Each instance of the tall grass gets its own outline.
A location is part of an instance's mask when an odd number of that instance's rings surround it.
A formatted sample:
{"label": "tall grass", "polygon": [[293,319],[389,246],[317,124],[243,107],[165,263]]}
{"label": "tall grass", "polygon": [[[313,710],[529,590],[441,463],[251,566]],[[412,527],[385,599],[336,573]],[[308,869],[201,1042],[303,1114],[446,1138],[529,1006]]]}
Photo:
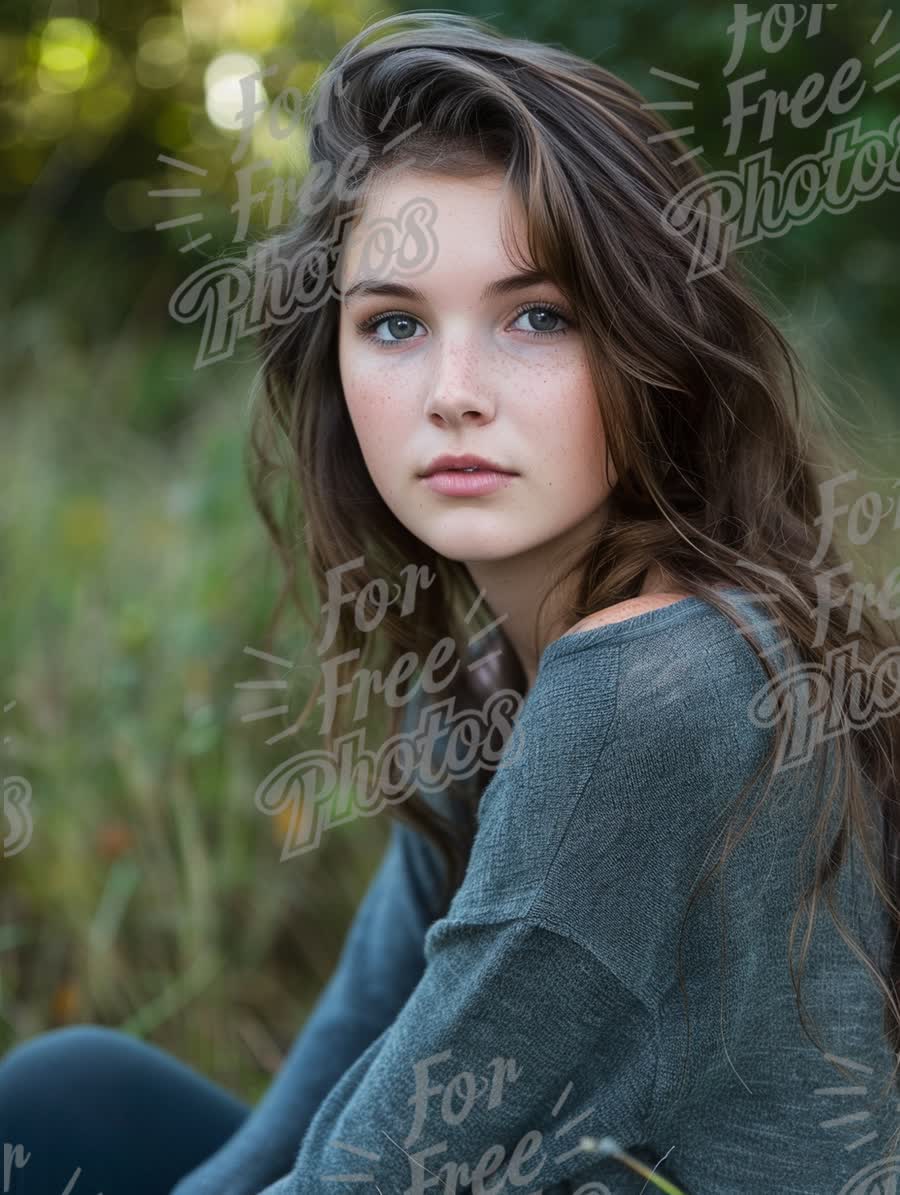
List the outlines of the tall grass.
{"label": "tall grass", "polygon": [[[278,762],[302,749],[294,737],[268,748],[264,740],[286,727],[299,710],[309,672],[292,672],[288,715],[254,721],[246,716],[272,704],[271,695],[235,685],[279,673],[243,648],[261,647],[278,577],[245,487],[242,460],[252,367],[238,361],[193,371],[194,343],[168,336],[150,342],[135,330],[96,350],[39,330],[40,352],[30,350],[21,312],[12,332],[20,331],[0,407],[2,635],[0,639],[0,775],[22,775],[31,786],[32,839],[20,853],[0,859],[0,1052],[45,1029],[77,1021],[110,1024],[162,1045],[250,1101],[264,1089],[335,963],[344,931],[380,853],[386,831],[382,819],[362,819],[325,838],[317,851],[280,862],[284,824],[254,808],[255,789]],[[308,648],[287,619],[275,651],[299,662]]]}

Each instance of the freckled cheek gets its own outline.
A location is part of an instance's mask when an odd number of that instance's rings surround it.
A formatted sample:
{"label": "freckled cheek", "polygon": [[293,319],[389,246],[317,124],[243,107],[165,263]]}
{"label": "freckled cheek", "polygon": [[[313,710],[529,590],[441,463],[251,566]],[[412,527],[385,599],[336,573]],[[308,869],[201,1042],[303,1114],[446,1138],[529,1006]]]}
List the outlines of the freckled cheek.
{"label": "freckled cheek", "polygon": [[402,417],[402,403],[398,401],[397,395],[382,386],[374,385],[370,382],[363,382],[355,389],[347,393],[348,405],[355,419],[368,425],[384,427],[388,423],[397,423]]}
{"label": "freckled cheek", "polygon": [[360,430],[370,422],[375,411],[382,412],[385,405],[386,387],[373,378],[372,371],[366,369],[364,363],[352,349],[342,349],[339,358],[341,384],[348,409],[354,425]]}
{"label": "freckled cheek", "polygon": [[364,419],[375,420],[396,419],[400,417],[402,406],[409,389],[408,383],[390,381],[385,372],[352,351],[343,352],[340,358],[340,372],[342,387],[349,411],[355,423]]}
{"label": "freckled cheek", "polygon": [[516,384],[515,391],[532,414],[535,421],[544,425],[555,441],[566,440],[576,445],[582,454],[590,449],[590,444],[603,439],[603,422],[592,379],[582,370],[551,369],[545,365],[531,370],[529,376]]}
{"label": "freckled cheek", "polygon": [[356,389],[346,387],[345,391],[350,417],[362,452],[373,474],[380,479],[395,472],[398,443],[402,443],[408,438],[409,420],[404,413],[402,406],[386,388],[361,381]]}
{"label": "freckled cheek", "polygon": [[574,435],[578,436],[583,452],[591,452],[591,445],[602,447],[604,432],[601,407],[592,377],[585,366],[573,371],[572,375],[567,381],[565,390],[568,419]]}
{"label": "freckled cheek", "polygon": [[383,445],[389,440],[389,430],[386,419],[387,411],[386,404],[374,394],[364,392],[355,394],[349,407],[352,420],[362,447],[368,452],[383,452]]}
{"label": "freckled cheek", "polygon": [[560,371],[551,379],[532,377],[528,385],[520,387],[521,411],[528,410],[534,440],[542,444],[542,452],[548,465],[558,466],[574,482],[591,485],[601,482],[606,457],[605,430],[592,378],[582,370]]}

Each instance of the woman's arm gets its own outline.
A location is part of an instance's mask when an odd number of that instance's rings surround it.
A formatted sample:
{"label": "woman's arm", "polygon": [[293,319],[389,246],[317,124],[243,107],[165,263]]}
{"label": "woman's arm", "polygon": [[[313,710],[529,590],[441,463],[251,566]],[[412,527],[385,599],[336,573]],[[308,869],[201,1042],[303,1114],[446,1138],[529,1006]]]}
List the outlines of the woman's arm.
{"label": "woman's arm", "polygon": [[[442,867],[437,851],[428,840],[405,824],[392,820],[390,838],[384,857],[348,932],[338,965],[269,1088],[240,1129],[221,1149],[179,1181],[169,1195],[252,1195],[290,1170],[305,1131],[322,1101],[337,1081],[394,1019],[416,986],[424,970],[423,940],[436,914]],[[452,802],[441,803],[444,793],[429,798],[441,812],[452,809]]]}
{"label": "woman's arm", "polygon": [[644,1180],[622,1185],[621,1166],[577,1149],[580,1137],[611,1135],[629,1146],[645,1138],[645,1120],[651,1109],[656,1069],[656,1029],[653,1015],[601,963],[570,938],[525,917],[481,925],[449,917],[435,922],[426,940],[427,965],[423,977],[394,1022],[361,1055],[327,1095],[306,1134],[290,1172],[256,1195],[329,1195],[356,1190],[396,1195],[474,1195],[492,1190],[555,1194],[593,1178],[595,1191],[640,1191]]}

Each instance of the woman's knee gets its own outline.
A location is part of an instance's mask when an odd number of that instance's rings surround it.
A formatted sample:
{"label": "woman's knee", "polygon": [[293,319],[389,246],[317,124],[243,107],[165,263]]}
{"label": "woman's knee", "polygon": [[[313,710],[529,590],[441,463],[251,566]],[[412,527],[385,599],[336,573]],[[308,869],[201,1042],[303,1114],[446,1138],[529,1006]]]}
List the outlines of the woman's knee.
{"label": "woman's knee", "polygon": [[0,1060],[0,1139],[6,1146],[8,1164],[23,1170],[27,1190],[61,1190],[79,1168],[85,1167],[92,1176],[110,1148],[105,1130],[129,1083],[134,1054],[131,1038],[116,1029],[92,1024],[79,1024],[48,1030],[13,1046]]}
{"label": "woman's knee", "polygon": [[94,1093],[86,1091],[85,1076],[109,1066],[103,1059],[115,1054],[115,1031],[100,1026],[85,1024],[52,1029],[19,1043],[0,1058],[0,1140],[14,1147],[18,1144],[29,1151],[36,1145],[44,1152],[52,1143],[45,1140],[49,1132],[60,1140],[79,1131],[85,1096],[89,1100]]}
{"label": "woman's knee", "polygon": [[31,1154],[28,1178],[36,1183],[35,1190],[63,1188],[76,1168],[82,1166],[98,1189],[134,1192],[134,1166],[147,1171],[146,1190],[168,1190],[182,1174],[192,1169],[223,1144],[249,1114],[249,1106],[161,1048],[113,1028],[82,1023],[48,1031],[16,1045],[0,1061],[0,1141],[19,1143]]}
{"label": "woman's knee", "polygon": [[93,1059],[121,1048],[122,1033],[108,1027],[85,1023],[48,1030],[15,1045],[0,1058],[0,1088],[11,1081],[16,1083],[35,1075],[51,1074],[59,1081],[63,1080],[65,1069],[71,1064],[82,1068],[86,1059]]}

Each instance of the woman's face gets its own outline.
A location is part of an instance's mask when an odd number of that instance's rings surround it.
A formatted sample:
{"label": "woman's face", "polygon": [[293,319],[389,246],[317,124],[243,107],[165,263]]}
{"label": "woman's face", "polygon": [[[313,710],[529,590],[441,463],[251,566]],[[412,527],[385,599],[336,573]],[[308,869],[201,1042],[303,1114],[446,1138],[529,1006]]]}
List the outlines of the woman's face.
{"label": "woman's face", "polygon": [[[360,220],[347,240],[340,271],[339,369],[350,417],[374,484],[398,520],[441,555],[454,561],[499,563],[527,553],[540,560],[544,550],[595,532],[616,474],[606,477],[604,432],[580,334],[562,292],[551,281],[495,285],[517,272],[501,245],[501,213],[511,203],[516,246],[525,246],[525,213],[498,171],[471,181],[403,171],[381,181],[371,193]],[[408,200],[424,196],[437,207],[431,234],[437,246],[426,268],[411,273],[381,268],[376,290],[349,291],[371,274],[360,259],[372,222],[395,217]],[[458,494],[433,489],[422,476],[437,455],[478,454],[513,474],[489,492]],[[415,288],[419,295],[399,294],[397,285]]]}

